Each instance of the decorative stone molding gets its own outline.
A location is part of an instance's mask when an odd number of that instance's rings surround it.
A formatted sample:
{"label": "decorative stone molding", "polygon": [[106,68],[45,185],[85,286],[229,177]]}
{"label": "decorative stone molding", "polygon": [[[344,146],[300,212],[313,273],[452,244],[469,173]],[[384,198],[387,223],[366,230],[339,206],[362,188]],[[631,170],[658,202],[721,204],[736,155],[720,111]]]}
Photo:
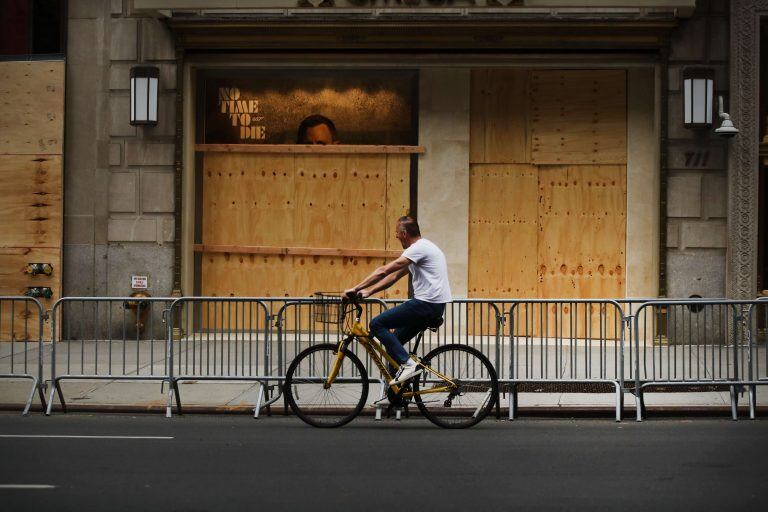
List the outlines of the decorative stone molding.
{"label": "decorative stone molding", "polygon": [[768,16],[768,0],[731,0],[731,75],[730,108],[731,119],[741,132],[731,143],[729,157],[728,192],[729,196],[728,217],[728,238],[727,289],[729,298],[750,299],[756,296],[757,254],[758,165],[759,119],[759,66],[760,16]]}

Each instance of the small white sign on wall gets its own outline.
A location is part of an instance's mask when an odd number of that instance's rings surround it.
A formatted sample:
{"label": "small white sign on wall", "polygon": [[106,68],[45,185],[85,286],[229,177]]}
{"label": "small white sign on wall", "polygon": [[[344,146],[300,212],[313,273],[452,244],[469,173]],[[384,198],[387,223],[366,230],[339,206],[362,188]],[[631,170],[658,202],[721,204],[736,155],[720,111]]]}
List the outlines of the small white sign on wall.
{"label": "small white sign on wall", "polygon": [[148,288],[148,276],[141,276],[133,275],[131,279],[131,289],[140,289],[144,290]]}

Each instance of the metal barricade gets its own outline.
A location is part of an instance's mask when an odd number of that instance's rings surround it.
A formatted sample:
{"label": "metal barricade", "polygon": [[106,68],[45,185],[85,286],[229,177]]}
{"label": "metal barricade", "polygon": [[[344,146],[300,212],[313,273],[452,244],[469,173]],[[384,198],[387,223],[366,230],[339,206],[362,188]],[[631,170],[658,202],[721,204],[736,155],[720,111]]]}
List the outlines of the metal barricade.
{"label": "metal barricade", "polygon": [[[446,304],[443,324],[435,331],[425,330],[418,350],[419,354],[425,355],[444,344],[460,344],[469,346],[476,349],[488,358],[494,368],[495,367],[500,384],[506,376],[506,369],[503,363],[507,356],[507,347],[503,342],[504,316],[498,301],[491,299],[455,299],[451,302]],[[384,301],[389,307],[394,307],[405,302],[405,299],[389,299]],[[500,418],[500,399],[496,396],[496,415]]]}
{"label": "metal barricade", "polygon": [[28,297],[0,296],[0,379],[28,379],[32,381],[32,387],[28,395],[22,415],[28,415],[36,390],[38,393],[44,409],[46,404],[43,387],[43,374],[42,365],[43,349],[42,332],[45,315],[41,303],[36,299]]}
{"label": "metal barricade", "polygon": [[[314,298],[293,298],[289,299],[273,299],[268,301],[271,310],[275,312],[272,336],[276,341],[272,347],[269,362],[269,373],[268,380],[278,384],[278,393],[263,405],[267,406],[273,404],[283,396],[282,387],[288,368],[293,360],[302,350],[318,344],[339,342],[343,335],[339,325],[319,321],[319,308],[323,307],[323,302]],[[373,377],[378,371],[365,350],[358,343],[354,343],[348,348],[358,356],[365,366],[370,382],[380,383],[383,391],[385,384],[382,379]],[[363,321],[367,322],[388,308],[384,301],[377,299],[363,300]]]}
{"label": "metal barricade", "polygon": [[634,359],[632,381],[637,404],[636,410],[637,420],[641,421],[645,413],[644,392],[649,389],[662,392],[689,391],[729,391],[732,419],[738,418],[738,392],[746,387],[750,394],[750,416],[754,418],[755,386],[768,383],[761,375],[765,375],[765,346],[760,346],[754,339],[754,321],[759,310],[760,301],[748,301],[697,299],[693,300],[655,300],[642,305],[635,313],[632,351]]}
{"label": "metal barricade", "polygon": [[499,381],[508,384],[509,398],[509,419],[514,419],[517,412],[517,396],[519,392],[569,392],[578,393],[593,392],[615,394],[615,421],[621,421],[623,409],[623,391],[625,364],[625,319],[621,304],[612,300],[563,300],[531,299],[514,301],[508,312],[509,318],[509,352],[507,377]]}
{"label": "metal barricade", "polygon": [[168,298],[128,297],[70,297],[60,299],[54,304],[51,314],[51,361],[50,370],[51,388],[45,413],[51,415],[54,398],[57,393],[62,409],[66,413],[66,404],[61,386],[62,380],[159,381],[170,381],[167,348],[168,329],[165,318],[167,309],[174,299]]}
{"label": "metal barricade", "polygon": [[170,310],[171,323],[168,351],[171,364],[170,377],[171,382],[168,399],[167,410],[170,415],[173,394],[176,398],[177,410],[181,413],[181,399],[178,383],[184,381],[209,381],[252,382],[259,386],[253,417],[258,417],[265,392],[271,365],[272,343],[270,324],[272,316],[265,300],[270,299],[231,297],[183,297],[174,302]]}

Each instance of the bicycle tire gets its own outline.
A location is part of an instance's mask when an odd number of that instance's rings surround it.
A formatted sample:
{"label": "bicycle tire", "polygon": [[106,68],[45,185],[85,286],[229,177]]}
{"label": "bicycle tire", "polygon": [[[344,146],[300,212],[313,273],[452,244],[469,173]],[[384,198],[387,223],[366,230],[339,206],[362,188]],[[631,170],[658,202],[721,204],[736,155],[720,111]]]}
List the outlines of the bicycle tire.
{"label": "bicycle tire", "polygon": [[[329,399],[330,391],[334,386],[328,389],[323,389],[321,378],[326,378],[330,367],[329,363],[335,359],[338,344],[320,344],[305,349],[296,356],[287,370],[284,386],[284,392],[289,405],[295,414],[307,424],[321,428],[334,428],[342,426],[354,419],[364,407],[368,396],[368,375],[360,359],[353,353],[346,349],[344,351],[344,358],[336,385],[337,391],[341,386],[355,390],[360,384],[359,399],[356,390],[350,396],[352,403],[348,404],[337,398],[334,403]],[[316,402],[311,394],[307,400],[297,396],[295,387],[302,384],[314,387],[318,393],[325,392],[325,397]],[[319,372],[311,367],[320,363],[324,371]],[[342,382],[345,378],[360,382]],[[352,367],[344,366],[346,361],[350,362]],[[311,378],[301,375],[311,372]],[[354,374],[356,370],[359,375],[357,379]]]}
{"label": "bicycle tire", "polygon": [[[460,390],[464,385],[464,393],[459,392],[452,399],[449,395],[444,398],[435,394],[419,394],[419,390],[425,390],[430,380],[435,381],[435,376],[426,370],[413,382],[414,400],[421,413],[433,423],[443,428],[456,429],[472,427],[484,419],[491,411],[498,400],[499,388],[497,375],[495,369],[487,357],[477,350],[469,346],[457,344],[449,344],[437,348],[429,352],[421,361],[453,380],[458,381]],[[464,396],[467,402],[454,407],[453,401]],[[465,370],[467,375],[463,376]]]}

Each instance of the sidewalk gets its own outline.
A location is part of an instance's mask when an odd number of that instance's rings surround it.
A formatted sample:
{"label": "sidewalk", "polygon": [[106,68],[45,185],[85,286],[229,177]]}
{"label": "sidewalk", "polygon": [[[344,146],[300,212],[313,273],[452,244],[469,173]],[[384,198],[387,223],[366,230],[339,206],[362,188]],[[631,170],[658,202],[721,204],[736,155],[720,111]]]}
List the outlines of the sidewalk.
{"label": "sidewalk", "polygon": [[[101,341],[95,342],[61,342],[57,347],[57,375],[81,374],[163,376],[166,370],[164,341]],[[278,358],[284,367],[303,346],[303,342],[287,344],[279,358],[276,344],[270,345],[272,363],[270,369],[264,366],[265,347],[263,341],[253,339],[223,345],[221,341],[209,345],[199,340],[194,344],[183,341],[174,347],[174,375],[280,375]],[[158,381],[118,381],[105,376],[105,380],[64,380],[61,384],[69,410],[166,410],[168,386]],[[189,381],[179,382],[182,405],[187,411],[251,412],[258,398],[259,386],[256,382]],[[616,396],[612,393],[540,393],[520,392],[519,405],[523,414],[529,411],[561,411],[565,414],[581,411],[613,411]],[[553,378],[552,369],[556,369],[560,378],[585,378],[586,367],[599,368],[601,354],[584,344],[571,354],[551,347],[536,348],[537,360],[529,359],[531,378],[542,377],[536,371],[548,366],[547,378]],[[728,391],[706,392],[644,393],[647,408],[729,411],[730,397]],[[37,345],[31,345],[26,354],[21,354],[6,343],[0,345],[0,374],[23,372],[24,355],[27,359],[27,371],[36,375],[38,358]],[[31,380],[4,380],[0,381],[0,408],[22,409],[31,388]],[[700,370],[704,379],[713,369],[705,363],[701,355],[691,352],[676,359],[672,369],[684,374]],[[510,353],[508,346],[499,351],[486,345],[489,354],[501,354],[500,377],[507,377]],[[602,353],[605,376],[612,379],[616,373],[614,353],[612,349]],[[44,381],[51,378],[51,343],[44,345],[43,366]],[[768,407],[768,390],[758,386],[757,397],[758,407]],[[633,395],[625,394],[626,415],[633,415],[635,399]],[[518,376],[526,375],[523,360],[517,355]],[[765,357],[762,346],[757,354],[760,372],[764,373],[762,362]],[[658,347],[647,347],[646,357],[651,358]],[[630,361],[625,361],[625,377],[631,374]],[[747,405],[747,397],[746,393],[738,399],[741,406]],[[506,396],[501,396],[502,409],[508,405]],[[37,396],[33,403],[33,409],[40,409]],[[378,386],[372,386],[371,393],[378,393]],[[273,412],[280,412],[282,406],[273,407]],[[56,399],[54,411],[60,405]],[[377,375],[375,368],[370,375]]]}

